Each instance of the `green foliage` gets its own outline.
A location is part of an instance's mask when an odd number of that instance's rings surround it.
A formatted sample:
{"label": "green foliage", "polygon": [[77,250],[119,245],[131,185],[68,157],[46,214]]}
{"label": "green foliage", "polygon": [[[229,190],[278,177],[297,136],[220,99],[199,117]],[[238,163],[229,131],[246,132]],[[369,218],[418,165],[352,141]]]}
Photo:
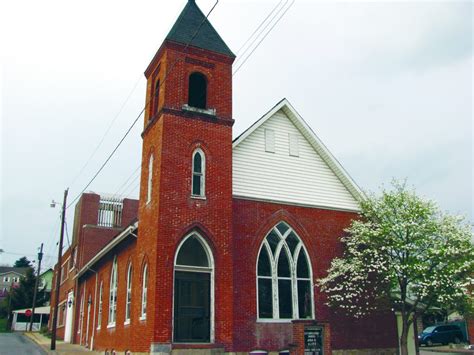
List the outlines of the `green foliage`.
{"label": "green foliage", "polygon": [[[13,288],[9,293],[7,297],[0,303],[0,317],[7,317],[12,310],[28,308],[32,307],[33,300],[34,290],[36,279],[33,269],[28,269],[25,276],[21,278],[18,287]],[[36,307],[42,306],[45,304],[47,295],[44,288],[38,290],[37,294],[36,303]]]}
{"label": "green foliage", "polygon": [[4,332],[8,332],[9,330],[7,328],[7,318],[1,317],[0,318],[0,333]]}
{"label": "green foliage", "polygon": [[15,261],[15,262],[13,266],[16,267],[28,267],[32,268],[32,262],[29,260],[24,256]]}
{"label": "green foliage", "polygon": [[371,195],[361,203],[361,219],[354,221],[347,231],[349,235],[341,239],[346,246],[344,256],[333,261],[327,277],[318,281],[321,287],[328,296],[329,304],[357,317],[361,317],[378,308],[382,299],[389,300],[391,308],[402,312],[410,323],[410,317],[415,311],[420,314],[430,307],[434,306],[462,311],[470,302],[468,291],[469,286],[473,284],[474,266],[474,248],[471,241],[472,235],[472,226],[464,222],[462,218],[441,213],[433,202],[424,200],[406,188],[405,184],[394,182],[392,191],[383,190],[380,197]]}

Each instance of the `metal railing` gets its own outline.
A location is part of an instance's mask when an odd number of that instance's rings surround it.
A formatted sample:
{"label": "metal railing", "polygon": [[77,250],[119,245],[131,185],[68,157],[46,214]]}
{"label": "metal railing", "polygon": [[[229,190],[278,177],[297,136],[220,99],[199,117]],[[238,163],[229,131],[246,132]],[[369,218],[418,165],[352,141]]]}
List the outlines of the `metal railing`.
{"label": "metal railing", "polygon": [[111,197],[101,197],[99,204],[98,217],[98,221],[97,225],[104,227],[120,227],[122,222],[122,218],[123,200],[119,198]]}

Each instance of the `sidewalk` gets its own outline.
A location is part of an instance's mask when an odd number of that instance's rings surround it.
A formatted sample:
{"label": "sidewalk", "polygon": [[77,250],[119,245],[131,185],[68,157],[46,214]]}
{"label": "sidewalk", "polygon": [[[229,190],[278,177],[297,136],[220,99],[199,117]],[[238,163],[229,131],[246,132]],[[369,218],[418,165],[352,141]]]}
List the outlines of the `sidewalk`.
{"label": "sidewalk", "polygon": [[443,355],[456,354],[474,354],[474,350],[470,350],[465,348],[464,346],[460,347],[455,347],[451,348],[450,346],[438,346],[433,348],[427,347],[421,347],[419,348],[420,352],[420,355],[440,355],[445,354]]}
{"label": "sidewalk", "polygon": [[58,340],[56,342],[56,351],[51,351],[50,349],[51,339],[46,337],[39,333],[31,332],[22,333],[42,348],[47,354],[70,355],[74,355],[80,353],[87,353],[91,355],[100,354],[104,354],[101,352],[91,351],[84,347],[76,344],[65,343],[65,342]]}

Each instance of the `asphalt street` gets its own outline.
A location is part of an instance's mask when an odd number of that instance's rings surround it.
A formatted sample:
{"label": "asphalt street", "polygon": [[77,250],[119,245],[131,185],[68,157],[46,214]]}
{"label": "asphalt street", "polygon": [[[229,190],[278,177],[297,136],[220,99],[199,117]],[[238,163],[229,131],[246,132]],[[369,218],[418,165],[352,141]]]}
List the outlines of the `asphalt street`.
{"label": "asphalt street", "polygon": [[0,333],[0,355],[14,355],[18,354],[20,355],[24,354],[33,355],[44,355],[46,354],[42,349],[20,333]]}

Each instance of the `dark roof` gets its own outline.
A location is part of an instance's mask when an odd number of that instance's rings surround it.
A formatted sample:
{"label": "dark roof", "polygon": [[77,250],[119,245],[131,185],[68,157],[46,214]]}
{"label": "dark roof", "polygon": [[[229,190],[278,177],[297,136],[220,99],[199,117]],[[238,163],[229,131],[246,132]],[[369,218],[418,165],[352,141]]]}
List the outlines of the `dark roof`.
{"label": "dark roof", "polygon": [[23,275],[26,275],[27,270],[31,268],[27,267],[8,267],[0,266],[0,274],[8,273],[13,272]]}
{"label": "dark roof", "polygon": [[194,0],[188,0],[188,2],[165,39],[167,40],[191,46],[209,50],[232,57],[236,57],[235,56],[196,4]]}

